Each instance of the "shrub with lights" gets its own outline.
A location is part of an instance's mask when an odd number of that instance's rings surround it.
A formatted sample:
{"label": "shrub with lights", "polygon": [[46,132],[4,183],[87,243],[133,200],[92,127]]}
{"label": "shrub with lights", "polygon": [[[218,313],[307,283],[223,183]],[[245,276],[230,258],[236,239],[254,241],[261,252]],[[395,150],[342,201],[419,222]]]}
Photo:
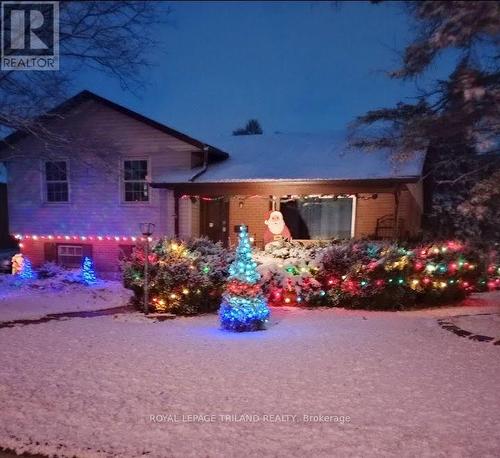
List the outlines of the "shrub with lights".
{"label": "shrub with lights", "polygon": [[[412,249],[392,243],[359,241],[333,242],[330,246],[316,251],[313,260],[306,261],[299,255],[292,263],[281,261],[281,257],[275,258],[282,271],[280,275],[275,272],[276,267],[268,262],[260,267],[264,278],[268,280],[266,287],[273,299],[273,305],[303,304],[311,306],[320,305],[386,310],[399,310],[418,306],[441,305],[462,299],[471,292],[500,288],[499,270],[495,255],[486,255],[472,249],[468,245],[451,241],[446,243],[430,244]],[[304,275],[309,279],[305,289],[301,285]],[[295,293],[290,297],[290,288]],[[282,282],[287,275],[291,277]],[[279,253],[286,249],[280,248]]]}
{"label": "shrub with lights", "polygon": [[229,268],[229,280],[226,286],[219,312],[219,316],[222,328],[234,331],[254,331],[263,329],[269,317],[269,310],[259,282],[260,276],[257,270],[257,265],[253,258],[248,233],[245,225],[240,226],[239,241],[234,260]]}
{"label": "shrub with lights", "polygon": [[317,279],[318,268],[317,259],[323,248],[327,246],[327,242],[315,242],[305,245],[301,242],[295,241],[287,242],[279,241],[268,244],[264,251],[257,252],[255,258],[259,264],[258,269],[261,276],[261,282],[263,290],[269,301],[269,305],[274,306],[284,305],[295,306],[307,303],[314,303],[322,300],[321,291],[321,284]]}
{"label": "shrub with lights", "polygon": [[[261,278],[253,283],[237,280],[234,266],[229,273],[229,266],[235,255],[207,239],[197,239],[185,242],[173,239],[162,239],[152,244],[149,256],[151,311],[192,314],[216,311],[220,303],[226,280],[231,272],[231,279],[225,292],[225,298],[236,298],[226,302],[230,304],[247,299],[246,305],[254,303],[249,299],[260,295],[256,284],[261,285],[264,296],[272,306],[337,306],[341,307],[386,310],[398,310],[431,305],[441,305],[462,299],[472,292],[500,289],[500,267],[497,252],[485,248],[475,249],[468,244],[451,241],[410,247],[390,242],[358,241],[303,244],[299,242],[277,242],[254,254],[258,271],[254,273]],[[144,283],[144,247],[139,245],[130,260],[125,261],[123,268],[125,284],[134,290],[138,305],[142,303]],[[253,269],[253,261],[247,233],[236,252],[236,264],[247,259],[248,265],[243,269]],[[254,304],[262,304],[258,298]]]}
{"label": "shrub with lights", "polygon": [[[190,315],[214,311],[218,308],[227,272],[229,255],[221,245],[205,239],[198,239],[186,242],[176,239],[163,238],[152,244],[148,258],[149,268],[149,295],[151,299],[150,309],[155,312],[166,312],[185,315]],[[123,261],[123,273],[125,286],[134,291],[137,306],[141,308],[144,286],[144,271],[145,255],[144,242],[136,247],[130,259]]]}

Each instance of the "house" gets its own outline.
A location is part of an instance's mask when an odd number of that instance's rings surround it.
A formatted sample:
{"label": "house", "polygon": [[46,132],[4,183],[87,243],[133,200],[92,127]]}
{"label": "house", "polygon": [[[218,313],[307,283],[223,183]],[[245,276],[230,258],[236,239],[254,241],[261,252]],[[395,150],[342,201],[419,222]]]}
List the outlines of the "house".
{"label": "house", "polygon": [[7,174],[5,166],[0,162],[0,249],[8,245],[9,241],[8,211],[7,198]]}
{"label": "house", "polygon": [[386,152],[365,153],[349,150],[343,135],[314,135],[282,134],[227,137],[210,144],[197,140],[88,91],[83,91],[56,108],[43,119],[62,140],[61,146],[48,148],[38,138],[15,132],[5,139],[0,152],[8,172],[8,199],[11,233],[19,240],[22,251],[37,266],[48,260],[67,265],[78,265],[84,255],[92,256],[98,271],[114,271],[118,269],[118,260],[129,253],[141,237],[138,226],[142,222],[155,223],[154,236],[175,235],[182,237],[206,236],[227,244],[235,244],[238,224],[247,224],[256,244],[261,246],[266,214],[271,209],[281,210],[294,239],[415,236],[419,233],[422,208],[421,158],[399,165],[392,164]]}

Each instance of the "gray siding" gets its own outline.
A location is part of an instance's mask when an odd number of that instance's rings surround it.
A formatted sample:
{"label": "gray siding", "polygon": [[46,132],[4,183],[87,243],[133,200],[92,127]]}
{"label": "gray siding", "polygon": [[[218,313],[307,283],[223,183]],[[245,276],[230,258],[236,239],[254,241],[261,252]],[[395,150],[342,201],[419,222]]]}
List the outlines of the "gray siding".
{"label": "gray siding", "polygon": [[[123,203],[122,195],[120,163],[125,158],[147,158],[150,162],[150,171],[152,178],[170,169],[191,168],[191,152],[196,151],[195,147],[113,109],[94,101],[87,101],[76,108],[62,119],[54,120],[59,134],[72,139],[72,146],[63,148],[57,152],[45,152],[42,143],[33,138],[25,138],[16,144],[16,158],[7,162],[8,174],[10,226],[11,233],[47,235],[53,234],[90,235],[113,235],[128,236],[137,235],[139,222],[147,221],[156,223],[156,234],[172,234],[174,230],[174,209],[172,192],[165,190],[151,189],[150,203]],[[44,202],[43,159],[48,155],[54,159],[60,158],[69,160],[70,188],[70,202],[58,204]]]}

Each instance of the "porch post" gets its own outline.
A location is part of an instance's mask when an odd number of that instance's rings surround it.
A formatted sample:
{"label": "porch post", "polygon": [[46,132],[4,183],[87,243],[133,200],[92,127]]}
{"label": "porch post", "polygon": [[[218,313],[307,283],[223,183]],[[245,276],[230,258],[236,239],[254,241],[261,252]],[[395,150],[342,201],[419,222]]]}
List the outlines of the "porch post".
{"label": "porch post", "polygon": [[394,191],[395,206],[394,215],[395,213],[394,232],[394,237],[397,241],[399,238],[399,221],[400,193],[401,189],[400,185],[397,185]]}
{"label": "porch post", "polygon": [[176,238],[178,238],[180,233],[179,226],[179,200],[180,196],[178,192],[174,190],[174,234]]}

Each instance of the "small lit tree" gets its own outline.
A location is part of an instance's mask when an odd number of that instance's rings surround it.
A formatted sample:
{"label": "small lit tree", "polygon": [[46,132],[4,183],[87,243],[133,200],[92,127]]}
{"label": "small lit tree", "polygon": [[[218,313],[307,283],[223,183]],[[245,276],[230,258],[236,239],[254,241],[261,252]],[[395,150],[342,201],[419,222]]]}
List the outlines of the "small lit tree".
{"label": "small lit tree", "polygon": [[31,262],[28,257],[24,257],[20,273],[19,274],[20,278],[25,279],[34,279],[35,275],[33,271]]}
{"label": "small lit tree", "polygon": [[87,285],[92,285],[97,283],[97,280],[94,267],[92,260],[88,257],[84,257],[82,264],[81,270],[81,274],[82,282],[86,284]]}
{"label": "small lit tree", "polygon": [[243,224],[240,228],[239,239],[239,243],[236,252],[236,257],[229,269],[230,276],[223,298],[219,313],[220,320],[222,328],[234,331],[255,331],[263,328],[269,317],[270,313],[265,299],[258,283],[260,276],[256,269],[257,265],[253,259],[247,229]]}

